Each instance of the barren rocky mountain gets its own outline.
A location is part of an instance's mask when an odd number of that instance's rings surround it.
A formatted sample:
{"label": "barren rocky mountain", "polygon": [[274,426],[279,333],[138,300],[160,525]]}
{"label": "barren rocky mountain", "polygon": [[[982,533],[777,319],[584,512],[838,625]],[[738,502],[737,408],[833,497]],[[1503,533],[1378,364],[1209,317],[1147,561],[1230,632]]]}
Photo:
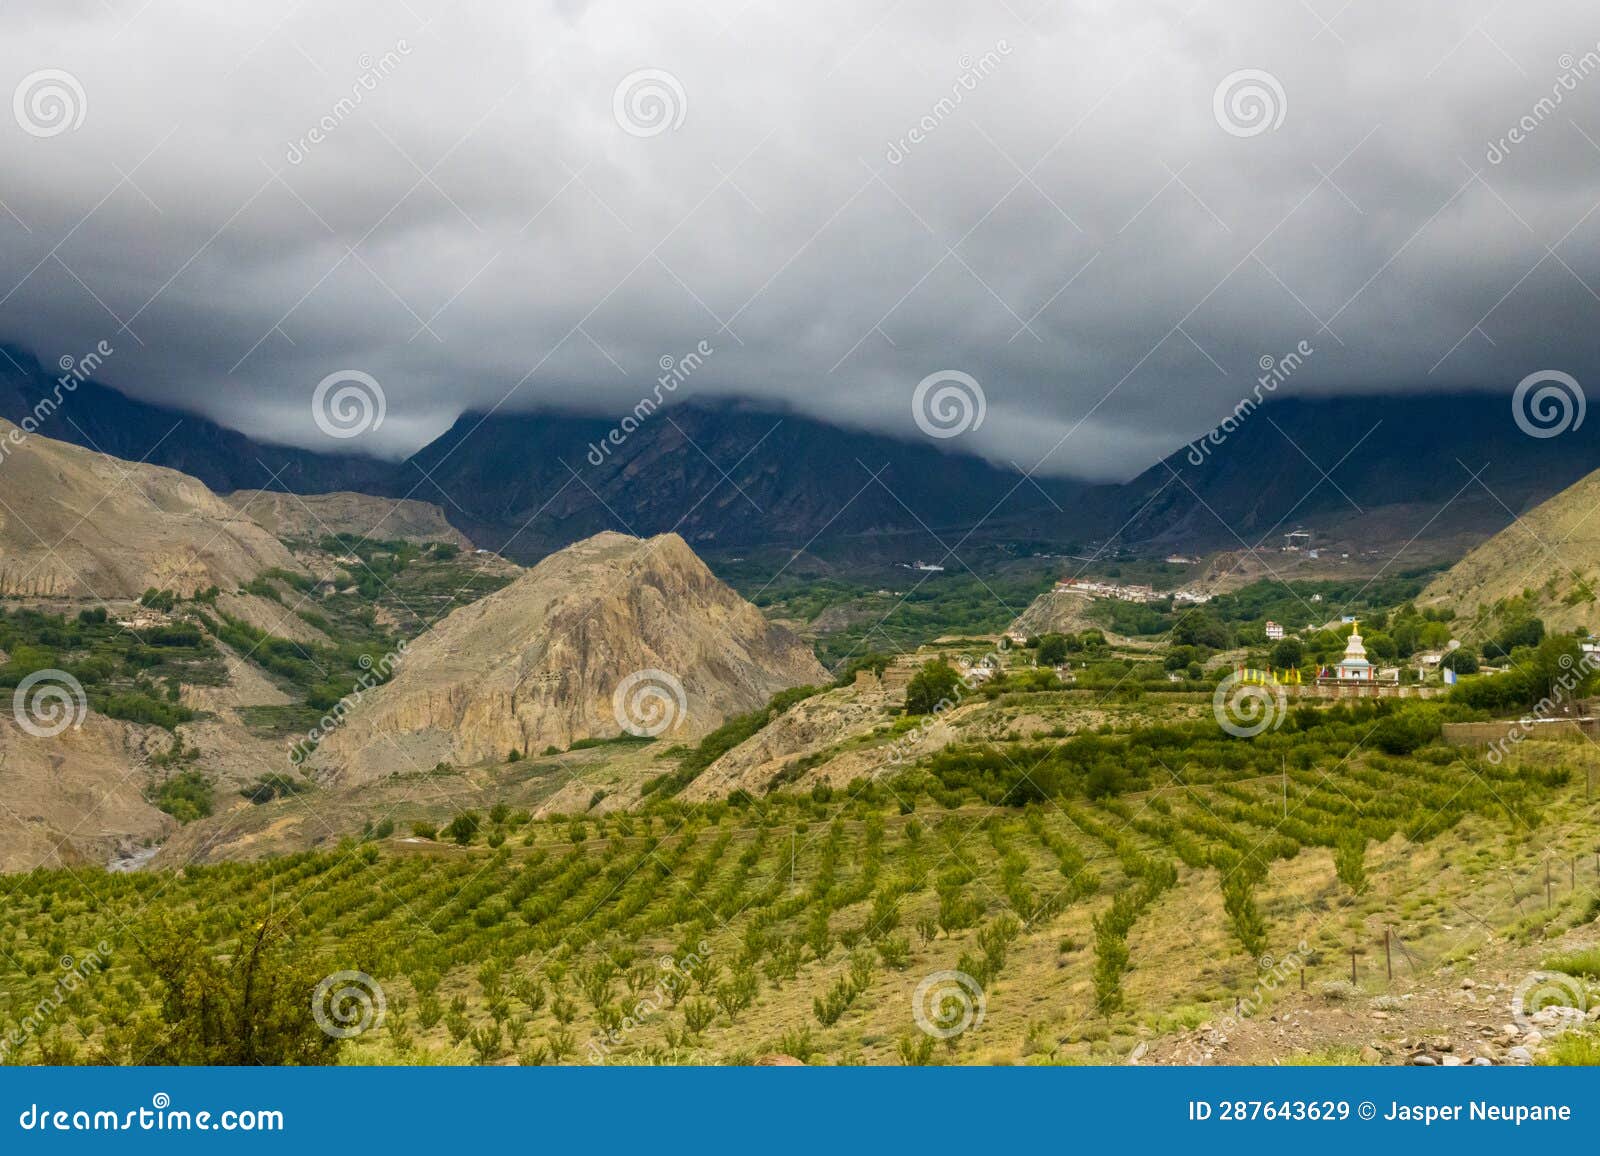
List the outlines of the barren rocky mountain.
{"label": "barren rocky mountain", "polygon": [[187,595],[213,585],[232,590],[267,568],[302,569],[287,549],[256,522],[233,508],[198,481],[172,469],[126,462],[38,435],[26,436],[9,423],[0,421],[0,442],[6,451],[0,465],[0,594],[102,599],[135,596],[151,586]]}
{"label": "barren rocky mountain", "polygon": [[693,739],[719,726],[726,716],[760,706],[778,689],[825,680],[827,674],[806,646],[718,581],[680,537],[670,534],[644,540],[605,532],[552,555],[503,589],[451,614],[411,644],[392,681],[372,693],[318,751],[313,766],[345,785],[430,767],[438,762],[471,763],[623,734],[624,725],[671,740]]}
{"label": "barren rocky mountain", "polygon": [[443,542],[468,550],[474,546],[465,535],[450,525],[439,505],[413,499],[393,499],[352,492],[301,495],[263,490],[238,490],[224,496],[224,500],[280,538],[296,538],[316,541],[328,535],[349,534],[379,540],[402,540],[420,543]]}

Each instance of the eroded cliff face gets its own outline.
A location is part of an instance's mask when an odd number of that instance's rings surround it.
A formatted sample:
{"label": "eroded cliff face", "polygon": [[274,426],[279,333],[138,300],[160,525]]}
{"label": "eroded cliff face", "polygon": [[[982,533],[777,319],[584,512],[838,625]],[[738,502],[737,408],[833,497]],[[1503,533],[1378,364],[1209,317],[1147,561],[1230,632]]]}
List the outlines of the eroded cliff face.
{"label": "eroded cliff face", "polygon": [[230,591],[271,567],[300,571],[301,567],[282,543],[196,480],[174,470],[118,460],[36,434],[24,436],[13,424],[0,423],[0,595],[105,599],[135,597],[150,586],[187,595],[214,585]]}
{"label": "eroded cliff face", "polygon": [[6,716],[0,731],[0,872],[85,864],[106,864],[116,853],[128,853],[147,842],[163,840],[178,824],[149,803],[144,793],[160,774],[150,763],[150,755],[167,747],[165,733],[88,713],[56,733],[34,734],[13,723],[11,693],[4,700]]}
{"label": "eroded cliff face", "polygon": [[826,680],[826,673],[806,645],[717,580],[681,538],[671,533],[646,540],[605,532],[546,558],[503,590],[454,612],[410,644],[393,680],[369,694],[321,745],[310,763],[322,775],[348,785],[395,773],[425,771],[441,760],[461,765],[504,757],[513,749],[528,753],[623,733],[625,723],[671,742],[705,735],[732,714],[756,708],[781,688]]}

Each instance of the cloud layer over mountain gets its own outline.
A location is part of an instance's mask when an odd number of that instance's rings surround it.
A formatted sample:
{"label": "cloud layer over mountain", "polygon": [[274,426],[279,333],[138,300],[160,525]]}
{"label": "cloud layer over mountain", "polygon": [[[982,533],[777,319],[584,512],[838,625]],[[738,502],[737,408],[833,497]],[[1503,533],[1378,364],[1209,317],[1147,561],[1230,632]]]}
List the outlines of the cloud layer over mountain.
{"label": "cloud layer over mountain", "polygon": [[[914,439],[939,425],[912,405],[922,379],[961,370],[982,390],[983,419],[949,444],[1046,473],[1125,478],[1211,426],[1253,390],[1263,362],[1308,347],[1280,392],[1511,387],[1546,368],[1597,381],[1593,336],[1600,313],[1600,26],[1591,4],[1543,3],[1536,15],[1485,3],[1037,3],[778,2],[450,4],[413,0],[338,5],[29,0],[9,8],[0,72],[14,115],[0,119],[0,337],[31,346],[47,364],[110,344],[98,376],[139,396],[194,408],[253,434],[313,447],[397,454],[415,449],[465,409],[559,407],[622,416],[643,396],[737,397]],[[318,382],[353,369],[381,384],[383,424],[344,440],[313,419]],[[657,377],[699,347],[690,370],[661,388]]]}

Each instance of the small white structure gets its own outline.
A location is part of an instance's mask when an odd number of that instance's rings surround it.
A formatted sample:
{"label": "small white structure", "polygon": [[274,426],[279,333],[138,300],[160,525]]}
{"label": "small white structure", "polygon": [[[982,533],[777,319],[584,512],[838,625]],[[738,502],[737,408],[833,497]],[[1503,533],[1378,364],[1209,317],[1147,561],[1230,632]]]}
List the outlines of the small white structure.
{"label": "small white structure", "polygon": [[1373,669],[1367,657],[1358,622],[1349,637],[1345,654],[1335,668],[1336,678],[1342,681],[1372,681],[1374,676]]}
{"label": "small white structure", "polygon": [[1265,625],[1265,632],[1268,639],[1273,641],[1282,640],[1285,635],[1285,629],[1281,624],[1268,620]]}

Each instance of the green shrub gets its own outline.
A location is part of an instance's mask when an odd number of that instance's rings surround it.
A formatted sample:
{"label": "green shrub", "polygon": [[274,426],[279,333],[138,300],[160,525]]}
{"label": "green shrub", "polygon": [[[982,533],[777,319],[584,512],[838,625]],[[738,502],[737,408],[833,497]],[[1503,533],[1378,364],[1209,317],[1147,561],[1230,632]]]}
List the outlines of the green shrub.
{"label": "green shrub", "polygon": [[445,836],[460,845],[470,844],[480,828],[480,818],[475,811],[466,811],[456,815],[443,832]]}
{"label": "green shrub", "polygon": [[211,782],[198,771],[188,770],[171,776],[150,790],[149,797],[152,804],[184,824],[212,814],[214,794]]}

